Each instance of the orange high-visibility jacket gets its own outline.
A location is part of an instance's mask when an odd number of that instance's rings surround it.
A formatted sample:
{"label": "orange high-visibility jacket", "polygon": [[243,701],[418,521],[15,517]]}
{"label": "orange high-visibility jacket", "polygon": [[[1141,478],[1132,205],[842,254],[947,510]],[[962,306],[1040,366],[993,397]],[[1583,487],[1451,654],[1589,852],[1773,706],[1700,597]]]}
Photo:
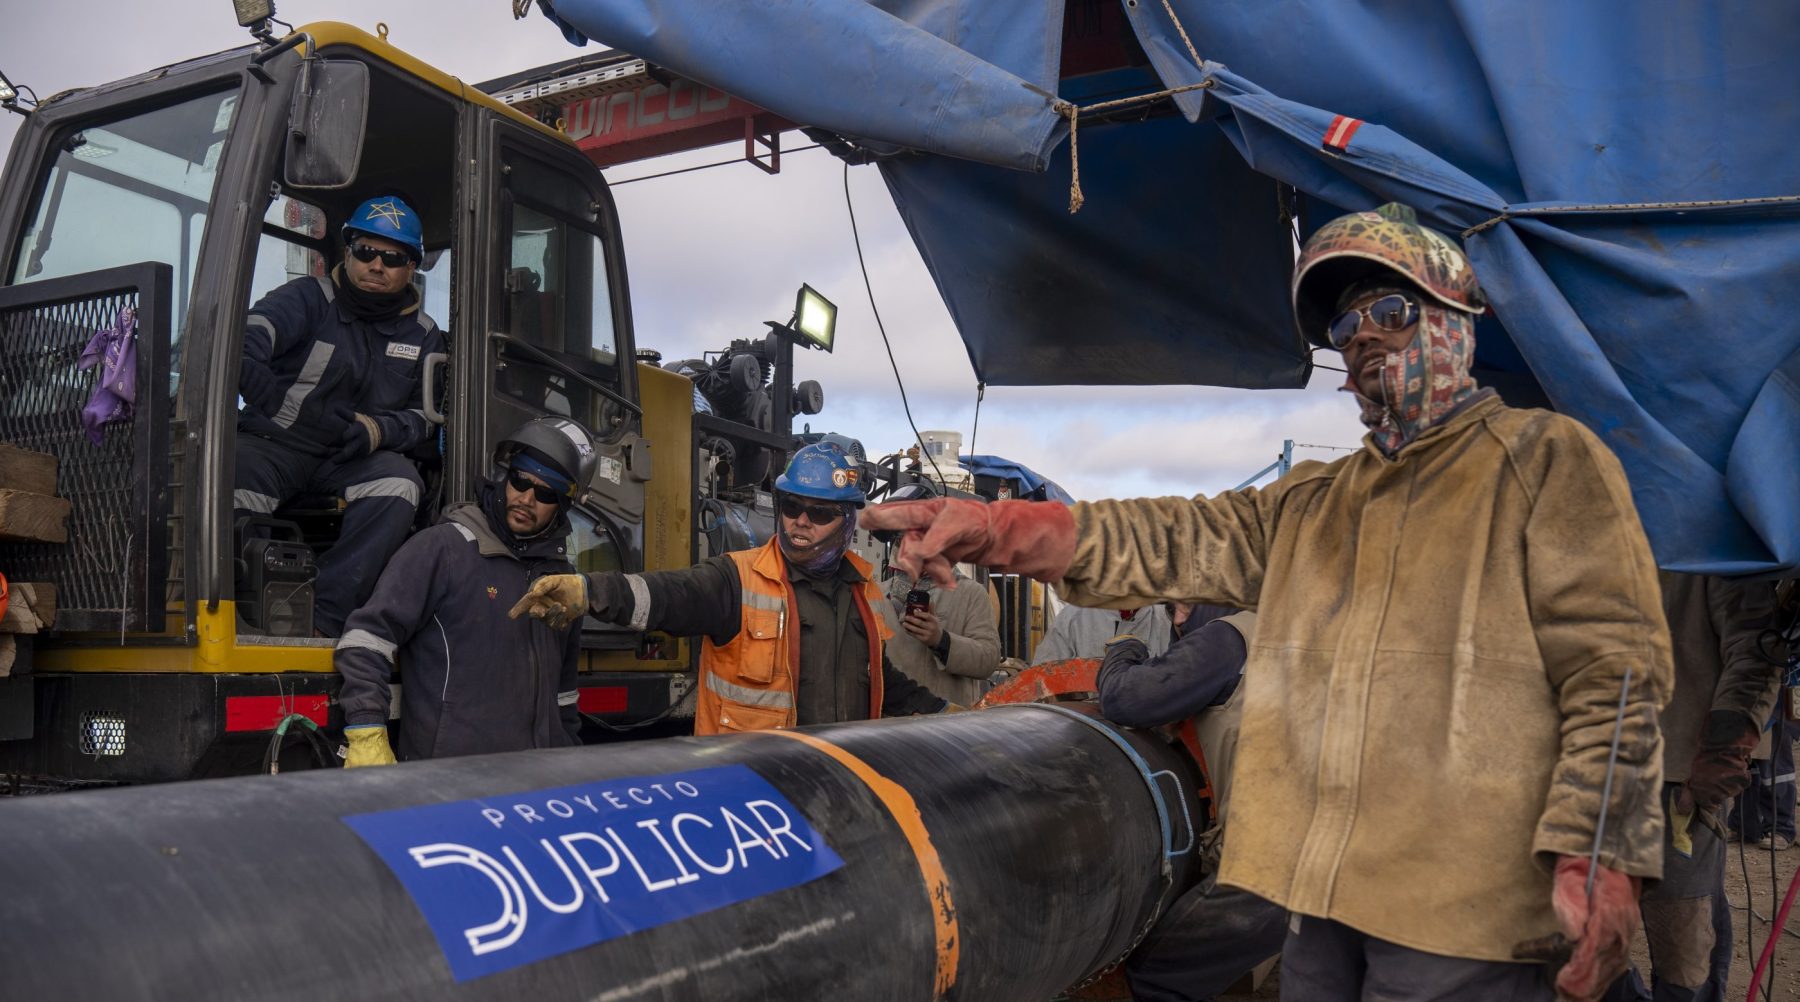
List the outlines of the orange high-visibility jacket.
{"label": "orange high-visibility jacket", "polygon": [[[794,593],[778,543],[773,539],[758,549],[729,553],[741,577],[742,608],[739,632],[727,643],[717,646],[709,636],[703,640],[695,725],[697,735],[795,726],[800,637]],[[870,720],[880,717],[883,700],[883,641],[892,634],[874,611],[872,603],[884,600],[879,587],[872,582],[872,567],[855,553],[844,554],[864,579],[852,594],[869,639]],[[820,665],[811,670],[836,670],[836,665]]]}

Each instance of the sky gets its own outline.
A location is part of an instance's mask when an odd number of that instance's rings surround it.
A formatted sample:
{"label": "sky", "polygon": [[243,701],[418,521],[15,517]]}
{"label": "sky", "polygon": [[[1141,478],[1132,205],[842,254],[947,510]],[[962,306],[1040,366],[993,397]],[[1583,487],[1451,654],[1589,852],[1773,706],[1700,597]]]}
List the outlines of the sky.
{"label": "sky", "polygon": [[[873,293],[917,427],[960,431],[965,447],[1024,463],[1081,498],[1209,494],[1236,486],[1276,459],[1285,438],[1296,441],[1295,459],[1332,460],[1362,437],[1353,401],[1336,390],[1342,375],[1318,369],[1307,390],[1255,391],[1201,387],[987,387],[976,427],[976,381],[966,350],[874,166],[849,167],[849,188]],[[836,431],[861,439],[873,457],[906,448],[913,438],[860,272],[844,195],[845,165],[820,149],[786,155],[776,177],[743,163],[636,181],[647,174],[728,159],[742,150],[725,146],[607,169],[622,225],[638,346],[658,349],[666,359],[692,357],[765,332],[762,321],[788,319],[799,284],[808,282],[840,307],[835,353],[798,352],[795,379],[817,379],[825,389],[825,409],[806,421],[816,431]],[[70,4],[13,5],[0,34],[0,72],[43,95],[104,82],[247,42],[226,0],[98,0],[79,5],[81,30],[75,34]],[[387,23],[392,44],[468,82],[485,80],[580,54],[539,15],[514,22],[509,0],[277,0],[286,21],[340,20],[368,30]],[[10,149],[20,119],[0,113],[0,148]],[[794,133],[784,138],[790,148],[808,143]]]}

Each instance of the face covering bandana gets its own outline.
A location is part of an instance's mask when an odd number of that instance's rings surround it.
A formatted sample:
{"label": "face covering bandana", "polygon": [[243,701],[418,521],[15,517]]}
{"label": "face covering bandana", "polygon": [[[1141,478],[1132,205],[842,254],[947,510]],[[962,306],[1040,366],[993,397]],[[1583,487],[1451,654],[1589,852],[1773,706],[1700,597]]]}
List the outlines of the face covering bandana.
{"label": "face covering bandana", "polygon": [[1420,304],[1420,317],[1414,339],[1403,349],[1387,354],[1381,376],[1384,401],[1372,400],[1362,394],[1349,376],[1341,390],[1354,394],[1361,407],[1361,419],[1384,454],[1391,455],[1445,418],[1478,389],[1470,374],[1474,345],[1472,314],[1427,302]]}
{"label": "face covering bandana", "polygon": [[810,547],[803,549],[798,548],[791,542],[785,529],[779,525],[779,515],[777,533],[779,544],[786,559],[806,573],[817,576],[831,569],[843,555],[855,531],[858,513],[856,509],[846,507],[844,516],[835,532],[829,537],[818,541]]}
{"label": "face covering bandana", "polygon": [[334,268],[332,277],[342,300],[353,317],[367,321],[386,321],[397,317],[408,308],[414,305],[416,293],[410,285],[404,286],[395,293],[377,293],[364,290],[357,286],[345,272],[345,266],[341,263]]}

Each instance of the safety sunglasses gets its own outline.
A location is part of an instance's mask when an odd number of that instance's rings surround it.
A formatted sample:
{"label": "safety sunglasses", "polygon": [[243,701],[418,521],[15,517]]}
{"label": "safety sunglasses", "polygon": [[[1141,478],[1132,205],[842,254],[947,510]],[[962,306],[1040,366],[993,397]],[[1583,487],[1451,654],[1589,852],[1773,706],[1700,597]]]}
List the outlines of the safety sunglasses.
{"label": "safety sunglasses", "polygon": [[410,253],[402,250],[385,250],[376,248],[371,245],[361,242],[350,245],[348,252],[358,260],[367,263],[379,258],[386,267],[398,269],[407,264],[411,259]]}
{"label": "safety sunglasses", "polygon": [[1402,330],[1416,322],[1419,316],[1419,306],[1406,296],[1397,293],[1383,296],[1364,308],[1346,310],[1332,319],[1328,327],[1329,342],[1335,350],[1343,350],[1358,332],[1365,317],[1380,330],[1390,332]]}
{"label": "safety sunglasses", "polygon": [[509,471],[507,481],[514,491],[521,493],[531,493],[539,504],[556,504],[562,500],[562,496],[556,489],[530,480],[518,472]]}
{"label": "safety sunglasses", "polygon": [[824,525],[842,518],[844,514],[842,508],[835,504],[823,504],[809,505],[790,497],[782,497],[779,502],[779,509],[782,515],[790,519],[797,519],[804,513],[814,525]]}

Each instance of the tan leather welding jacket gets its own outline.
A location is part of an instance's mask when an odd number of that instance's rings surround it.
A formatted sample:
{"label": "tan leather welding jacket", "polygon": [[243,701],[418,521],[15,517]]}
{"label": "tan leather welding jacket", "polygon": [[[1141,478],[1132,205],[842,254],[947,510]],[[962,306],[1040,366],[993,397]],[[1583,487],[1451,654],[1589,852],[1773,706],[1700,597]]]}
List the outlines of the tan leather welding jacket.
{"label": "tan leather welding jacket", "polygon": [[1105,501],[1075,506],[1078,545],[1061,590],[1076,604],[1131,607],[1166,599],[1223,604],[1260,612],[1248,657],[1222,880],[1306,915],[1336,920],[1378,938],[1440,955],[1506,962],[1519,941],[1560,931],[1550,901],[1550,868],[1558,854],[1585,856],[1592,847],[1624,670],[1632,671],[1600,862],[1629,874],[1657,878],[1662,868],[1661,749],[1658,714],[1672,687],[1670,644],[1650,551],[1617,458],[1590,431],[1565,416],[1485,399],[1426,431],[1389,458],[1371,445],[1332,464],[1303,463],[1272,485],[1205,498]]}

